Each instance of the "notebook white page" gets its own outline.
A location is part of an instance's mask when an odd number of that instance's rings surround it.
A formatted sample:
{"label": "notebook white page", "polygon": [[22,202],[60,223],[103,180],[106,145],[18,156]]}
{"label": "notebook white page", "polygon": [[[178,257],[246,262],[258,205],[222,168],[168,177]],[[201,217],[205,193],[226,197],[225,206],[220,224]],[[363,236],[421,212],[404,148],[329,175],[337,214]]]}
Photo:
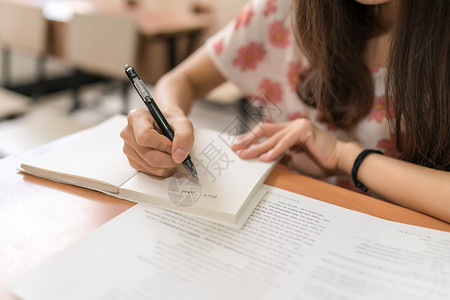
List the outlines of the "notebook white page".
{"label": "notebook white page", "polygon": [[122,151],[123,141],[120,137],[120,132],[126,124],[126,120],[125,116],[118,115],[113,117],[102,123],[77,134],[75,138],[67,140],[53,149],[25,162],[22,163],[22,168],[26,171],[44,177],[53,178],[52,172],[56,173],[60,180],[70,183],[83,186],[88,186],[114,193],[118,193],[118,187],[138,172],[129,166],[128,160]]}
{"label": "notebook white page", "polygon": [[[241,160],[234,151],[219,138],[219,132],[206,129],[196,131],[196,139],[190,155],[198,173],[199,181],[191,177],[183,168],[179,168],[173,176],[166,178],[156,178],[140,172],[120,187],[120,195],[127,198],[158,204],[157,197],[166,203],[166,207],[175,210],[179,209],[188,214],[200,214],[212,220],[222,220],[228,223],[236,223],[242,212],[246,209],[247,205],[252,205],[252,210],[258,202],[251,203],[251,194],[267,178],[275,163],[262,163],[258,159],[246,160]],[[243,218],[247,218],[251,211]]]}
{"label": "notebook white page", "polygon": [[224,136],[229,137],[227,133],[202,128],[195,131],[195,142],[190,154],[200,180],[195,179],[180,165],[174,174],[167,179],[138,172],[129,166],[128,159],[122,151],[123,141],[120,137],[120,132],[126,125],[126,116],[117,115],[92,128],[81,133],[50,150],[22,164],[22,169],[28,173],[50,179],[97,190],[131,201],[148,203],[238,228],[242,226],[258,202],[251,202],[253,193],[268,177],[276,162],[265,163],[257,159],[243,160],[233,151]]}

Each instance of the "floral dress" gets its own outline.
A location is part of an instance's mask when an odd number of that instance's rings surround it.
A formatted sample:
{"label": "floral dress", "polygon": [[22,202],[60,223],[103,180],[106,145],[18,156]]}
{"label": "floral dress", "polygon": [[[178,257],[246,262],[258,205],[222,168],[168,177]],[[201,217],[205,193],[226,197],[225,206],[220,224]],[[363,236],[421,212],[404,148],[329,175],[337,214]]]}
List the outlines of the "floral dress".
{"label": "floral dress", "polygon": [[[245,6],[237,17],[224,28],[207,40],[206,45],[211,59],[222,74],[229,80],[236,84],[252,103],[265,108],[263,115],[266,121],[284,122],[298,118],[308,118],[319,128],[331,135],[343,141],[355,141],[363,147],[380,149],[385,155],[396,156],[395,137],[391,133],[387,118],[385,99],[385,68],[372,69],[375,91],[372,109],[351,131],[337,129],[325,122],[317,110],[304,104],[299,98],[296,91],[297,84],[301,84],[298,75],[301,70],[308,67],[308,63],[298,48],[292,29],[292,2],[287,0],[253,0]],[[353,189],[350,178],[334,178],[332,182]]]}

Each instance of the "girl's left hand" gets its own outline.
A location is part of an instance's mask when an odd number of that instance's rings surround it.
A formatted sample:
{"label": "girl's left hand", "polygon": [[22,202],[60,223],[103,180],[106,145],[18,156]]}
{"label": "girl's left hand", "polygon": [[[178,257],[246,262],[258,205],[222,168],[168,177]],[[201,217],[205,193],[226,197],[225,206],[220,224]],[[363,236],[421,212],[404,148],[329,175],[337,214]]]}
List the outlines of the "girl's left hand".
{"label": "girl's left hand", "polygon": [[[286,123],[271,123],[265,122],[261,123],[249,132],[239,137],[236,142],[232,147],[234,151],[238,152],[240,157],[244,159],[249,159],[258,157],[262,161],[273,161],[288,151],[297,152],[291,156],[293,167],[302,172],[314,176],[327,176],[339,173],[338,163],[340,158],[340,150],[344,143],[320,130],[307,119],[297,119]],[[267,138],[263,141],[258,143],[262,138]]]}

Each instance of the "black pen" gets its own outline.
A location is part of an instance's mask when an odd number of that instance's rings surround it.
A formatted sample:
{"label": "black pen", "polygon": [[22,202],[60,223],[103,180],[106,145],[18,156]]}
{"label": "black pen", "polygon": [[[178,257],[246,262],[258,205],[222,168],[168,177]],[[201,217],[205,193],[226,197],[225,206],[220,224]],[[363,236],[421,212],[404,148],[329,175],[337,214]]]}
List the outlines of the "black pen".
{"label": "black pen", "polygon": [[[144,84],[132,66],[125,65],[125,72],[138,93],[145,104],[164,135],[172,141],[174,137],[174,133],[164,116],[159,109],[157,105],[151,95],[146,88]],[[198,180],[198,175],[189,155],[188,155],[182,163],[184,167],[192,176]]]}

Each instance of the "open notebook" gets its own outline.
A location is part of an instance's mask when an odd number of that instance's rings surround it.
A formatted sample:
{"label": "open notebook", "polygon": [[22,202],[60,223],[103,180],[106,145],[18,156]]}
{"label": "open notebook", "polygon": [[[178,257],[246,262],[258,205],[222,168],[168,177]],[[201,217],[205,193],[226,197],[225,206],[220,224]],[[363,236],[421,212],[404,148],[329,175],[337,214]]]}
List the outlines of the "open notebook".
{"label": "open notebook", "polygon": [[122,152],[123,142],[118,133],[126,126],[126,116],[117,115],[64,141],[49,151],[21,164],[21,171],[37,176],[100,191],[121,198],[136,202],[143,202],[226,225],[239,228],[243,225],[261,198],[258,188],[269,174],[275,163],[264,163],[257,160],[242,160],[230,148],[227,142],[229,137],[223,138],[226,133],[203,129],[196,130],[194,148],[190,154],[200,179],[198,183],[181,165],[171,177],[163,178],[148,175],[137,171],[129,166],[127,158]]}

